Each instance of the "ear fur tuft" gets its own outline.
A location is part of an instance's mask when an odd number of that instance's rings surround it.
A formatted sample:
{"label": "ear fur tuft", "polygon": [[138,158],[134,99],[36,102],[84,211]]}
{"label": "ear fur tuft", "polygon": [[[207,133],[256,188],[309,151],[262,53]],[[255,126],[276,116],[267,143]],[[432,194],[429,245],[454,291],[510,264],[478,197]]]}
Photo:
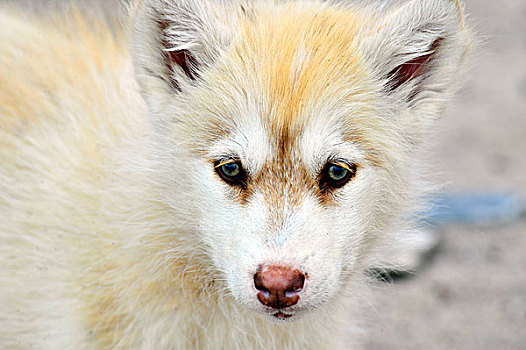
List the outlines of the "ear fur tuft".
{"label": "ear fur tuft", "polygon": [[158,109],[177,94],[184,91],[189,85],[196,84],[203,72],[212,66],[230,42],[237,13],[230,11],[229,3],[216,0],[140,0],[132,10],[133,21],[132,26],[132,53],[137,79],[147,103],[151,109]]}
{"label": "ear fur tuft", "polygon": [[170,23],[166,20],[162,20],[160,15],[156,21],[161,37],[160,41],[162,53],[162,58],[167,71],[170,85],[177,91],[181,91],[181,87],[175,77],[176,73],[175,69],[179,67],[189,79],[194,80],[198,77],[198,65],[197,61],[190,51],[189,49],[174,48],[170,43],[169,36]]}
{"label": "ear fur tuft", "polygon": [[416,85],[414,89],[408,97],[409,100],[413,99],[419,92],[419,80],[425,79],[426,75],[432,67],[436,52],[439,48],[443,38],[438,38],[433,42],[428,50],[420,55],[405,62],[391,71],[387,77],[388,82],[387,85],[387,90],[391,92],[412,81],[416,81]]}
{"label": "ear fur tuft", "polygon": [[392,114],[397,116],[402,128],[408,131],[408,138],[417,143],[434,124],[434,120],[441,114],[446,104],[458,87],[465,57],[473,43],[473,37],[462,16],[462,3],[457,0],[408,0],[401,3],[396,3],[377,12],[376,19],[370,23],[369,30],[364,30],[359,44],[364,60],[368,66],[379,92],[396,107]]}
{"label": "ear fur tuft", "polygon": [[461,4],[456,0],[409,0],[394,8],[389,8],[378,15],[378,21],[373,24],[369,37],[363,39],[362,48],[365,58],[381,83],[384,92],[408,103],[413,109],[419,105],[435,103],[436,109],[454,91],[462,61],[472,41],[471,34],[463,23]]}

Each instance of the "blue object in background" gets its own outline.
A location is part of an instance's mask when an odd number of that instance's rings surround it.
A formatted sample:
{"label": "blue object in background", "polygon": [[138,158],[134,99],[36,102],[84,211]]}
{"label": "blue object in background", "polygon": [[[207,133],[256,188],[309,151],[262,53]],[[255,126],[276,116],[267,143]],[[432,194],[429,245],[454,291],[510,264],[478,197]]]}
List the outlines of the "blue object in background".
{"label": "blue object in background", "polygon": [[500,193],[482,192],[468,192],[466,193],[457,193],[441,194],[433,196],[429,202],[430,209],[420,214],[419,218],[424,222],[434,226],[452,223],[461,223],[475,225],[480,225],[501,224],[511,222],[516,220],[526,213],[526,208],[524,203],[518,196]]}

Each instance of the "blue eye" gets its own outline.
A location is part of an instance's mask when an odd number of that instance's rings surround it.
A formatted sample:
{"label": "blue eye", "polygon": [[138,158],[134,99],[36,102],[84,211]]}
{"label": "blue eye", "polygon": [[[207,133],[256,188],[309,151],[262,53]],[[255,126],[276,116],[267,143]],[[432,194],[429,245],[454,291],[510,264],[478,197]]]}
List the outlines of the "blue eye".
{"label": "blue eye", "polygon": [[319,186],[322,192],[332,189],[334,189],[342,187],[354,177],[356,173],[356,165],[354,164],[340,161],[338,162],[330,162],[326,164],[326,165],[320,174],[320,182]]}
{"label": "blue eye", "polygon": [[219,161],[215,164],[214,168],[216,172],[221,178],[222,180],[231,185],[240,186],[244,189],[247,187],[246,174],[240,162],[238,161]]}
{"label": "blue eye", "polygon": [[220,167],[223,174],[228,177],[230,178],[234,178],[240,174],[241,172],[241,168],[239,164],[235,163],[227,163],[229,164],[225,164]]}
{"label": "blue eye", "polygon": [[349,175],[350,171],[347,169],[341,166],[334,164],[328,168],[328,175],[331,180],[336,181],[340,181],[344,179]]}

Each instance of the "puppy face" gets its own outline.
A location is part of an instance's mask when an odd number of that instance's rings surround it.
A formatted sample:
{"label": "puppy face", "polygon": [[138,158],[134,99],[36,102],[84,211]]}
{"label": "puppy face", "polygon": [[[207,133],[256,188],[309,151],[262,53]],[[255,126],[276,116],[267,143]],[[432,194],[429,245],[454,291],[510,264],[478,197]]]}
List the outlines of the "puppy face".
{"label": "puppy face", "polygon": [[[460,56],[458,9],[451,1],[412,2],[407,9],[414,17],[399,9],[388,11],[383,15],[370,9],[350,9],[313,2],[255,3],[250,6],[184,1],[177,4],[154,0],[143,8],[143,17],[156,20],[137,24],[137,34],[150,34],[136,54],[136,69],[158,134],[159,150],[163,155],[165,199],[174,210],[186,213],[202,255],[210,259],[210,267],[204,268],[217,283],[217,293],[231,295],[242,305],[278,320],[291,320],[346,291],[349,278],[363,270],[363,261],[380,236],[394,227],[410,201],[414,167],[411,148],[418,143],[429,118],[439,110],[438,101],[448,93],[448,81],[452,80],[451,51]],[[439,6],[444,16],[434,14]]]}

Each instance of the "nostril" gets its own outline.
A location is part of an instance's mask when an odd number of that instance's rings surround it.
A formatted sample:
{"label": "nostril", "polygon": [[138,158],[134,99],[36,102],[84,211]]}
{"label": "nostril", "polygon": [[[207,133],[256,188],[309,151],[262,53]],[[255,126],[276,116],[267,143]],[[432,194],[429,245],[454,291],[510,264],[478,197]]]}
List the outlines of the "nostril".
{"label": "nostril", "polygon": [[254,286],[259,292],[257,296],[259,301],[263,304],[277,309],[294,305],[299,301],[299,294],[303,288],[305,279],[305,275],[298,270],[293,270],[289,267],[275,266],[268,266],[259,268],[254,277]]}

